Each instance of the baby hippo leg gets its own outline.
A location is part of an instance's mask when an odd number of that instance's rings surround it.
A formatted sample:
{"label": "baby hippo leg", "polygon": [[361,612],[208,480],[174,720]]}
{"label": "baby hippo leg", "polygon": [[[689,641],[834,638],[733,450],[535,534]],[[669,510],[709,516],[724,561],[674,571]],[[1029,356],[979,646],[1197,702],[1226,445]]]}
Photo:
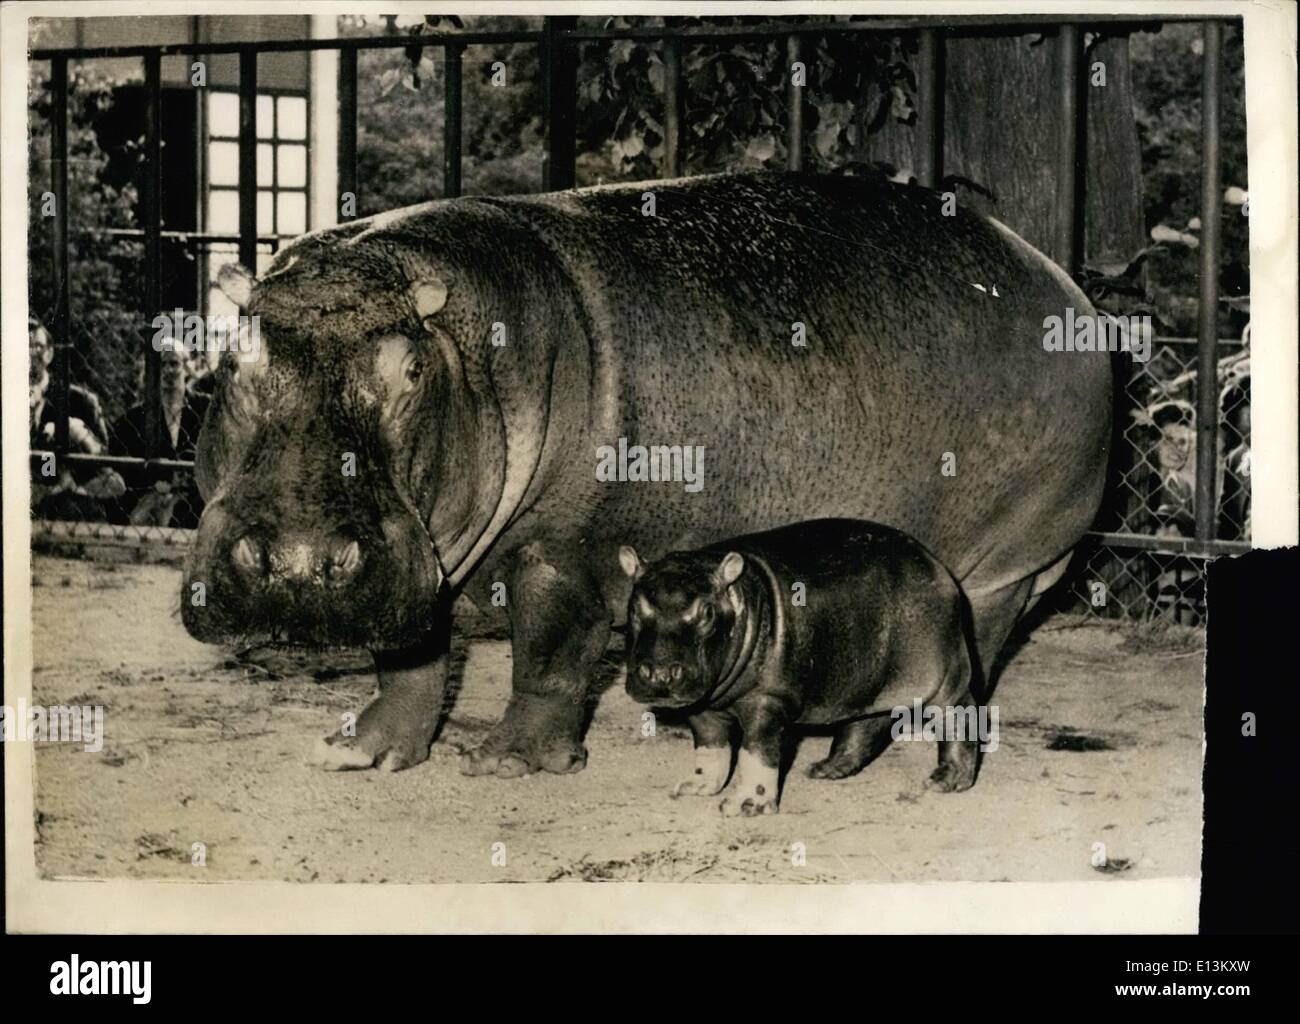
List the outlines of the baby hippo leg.
{"label": "baby hippo leg", "polygon": [[786,718],[779,701],[772,698],[761,698],[756,706],[741,716],[743,739],[738,759],[734,792],[720,803],[719,808],[724,816],[752,816],[777,813],[779,800],[779,774],[782,736]]}
{"label": "baby hippo leg", "polygon": [[960,731],[965,735],[946,735],[938,742],[938,764],[925,783],[927,789],[940,792],[960,792],[973,787],[978,770],[980,754],[980,740],[976,729],[978,706],[971,692],[969,659],[964,659],[949,673],[944,685],[931,703],[952,708],[954,724],[962,721],[966,727]]}
{"label": "baby hippo leg", "polygon": [[694,774],[678,783],[670,793],[673,798],[688,795],[712,796],[721,791],[727,783],[731,770],[731,732],[732,720],[730,716],[719,712],[705,711],[691,717],[689,721],[694,739],[695,764]]}
{"label": "baby hippo leg", "polygon": [[828,779],[842,779],[858,773],[890,744],[893,721],[890,715],[876,715],[842,724],[835,730],[828,758],[811,765],[807,773],[811,778]]}

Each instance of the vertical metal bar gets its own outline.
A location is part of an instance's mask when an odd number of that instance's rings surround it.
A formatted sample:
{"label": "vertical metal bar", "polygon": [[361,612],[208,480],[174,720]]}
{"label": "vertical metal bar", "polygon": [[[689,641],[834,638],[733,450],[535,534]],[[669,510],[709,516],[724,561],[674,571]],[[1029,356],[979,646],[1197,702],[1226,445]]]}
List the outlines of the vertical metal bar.
{"label": "vertical metal bar", "polygon": [[941,41],[936,29],[920,29],[917,68],[917,84],[918,88],[914,167],[919,184],[927,188],[937,188],[940,180],[942,159],[940,118],[941,78],[939,71]]}
{"label": "vertical metal bar", "polygon": [[52,322],[53,361],[50,386],[56,418],[54,448],[58,456],[66,453],[69,446],[69,415],[70,351],[69,328],[70,294],[68,270],[68,217],[67,125],[68,119],[68,70],[66,57],[56,57],[51,60],[51,87],[52,95],[50,157],[50,184],[55,203],[52,243],[52,292],[54,303]]}
{"label": "vertical metal bar", "polygon": [[449,42],[444,48],[445,73],[444,130],[444,182],[443,193],[445,197],[456,197],[462,193],[462,55],[464,46]]}
{"label": "vertical metal bar", "polygon": [[339,124],[338,131],[338,187],[340,195],[350,193],[355,197],[357,193],[357,49],[348,47],[341,49],[339,56],[338,83]]}
{"label": "vertical metal bar", "polygon": [[[151,325],[161,306],[161,164],[161,51],[153,50],[144,57],[145,87],[145,143],[142,162],[143,168],[142,210],[145,251],[143,313],[143,324]],[[147,459],[155,457],[161,452],[162,420],[161,397],[161,353],[151,344],[152,326],[146,326],[144,333],[144,445]]]}
{"label": "vertical metal bar", "polygon": [[665,178],[675,178],[681,175],[680,132],[683,106],[681,88],[681,45],[677,38],[667,35],[663,41],[665,133],[663,163],[663,173]]}
{"label": "vertical metal bar", "polygon": [[787,143],[787,166],[790,171],[801,171],[803,166],[803,86],[796,83],[792,66],[800,60],[801,48],[800,36],[792,35],[786,38],[787,65],[786,69],[787,81],[788,132]]}
{"label": "vertical metal bar", "polygon": [[253,274],[257,272],[257,130],[256,126],[257,86],[257,55],[255,51],[240,52],[239,65],[240,72],[239,81],[240,106],[239,127],[239,258],[241,264]]}
{"label": "vertical metal bar", "polygon": [[1203,25],[1202,84],[1202,173],[1197,402],[1195,529],[1198,540],[1212,540],[1217,532],[1217,441],[1219,425],[1217,338],[1221,236],[1221,67],[1223,28],[1219,21],[1206,21]]}
{"label": "vertical metal bar", "polygon": [[1058,138],[1055,218],[1055,259],[1068,273],[1076,270],[1077,154],[1079,103],[1079,32],[1076,24],[1061,24],[1057,39],[1058,111]]}
{"label": "vertical metal bar", "polygon": [[576,16],[547,16],[544,20],[543,39],[541,50],[545,89],[544,98],[546,144],[543,169],[543,191],[553,191],[574,187],[576,153],[577,53],[575,45],[564,38],[562,33],[576,28]]}

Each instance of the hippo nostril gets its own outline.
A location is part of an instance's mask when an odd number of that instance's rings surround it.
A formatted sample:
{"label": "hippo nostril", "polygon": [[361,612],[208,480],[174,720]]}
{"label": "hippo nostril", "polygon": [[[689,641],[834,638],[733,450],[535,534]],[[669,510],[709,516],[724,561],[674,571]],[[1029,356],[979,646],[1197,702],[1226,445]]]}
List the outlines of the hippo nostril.
{"label": "hippo nostril", "polygon": [[236,542],[231,551],[231,559],[236,568],[248,574],[261,574],[265,568],[265,563],[262,545],[246,534]]}
{"label": "hippo nostril", "polygon": [[359,542],[339,537],[331,547],[331,551],[327,563],[327,575],[332,583],[342,583],[353,577],[361,566],[362,556]]}

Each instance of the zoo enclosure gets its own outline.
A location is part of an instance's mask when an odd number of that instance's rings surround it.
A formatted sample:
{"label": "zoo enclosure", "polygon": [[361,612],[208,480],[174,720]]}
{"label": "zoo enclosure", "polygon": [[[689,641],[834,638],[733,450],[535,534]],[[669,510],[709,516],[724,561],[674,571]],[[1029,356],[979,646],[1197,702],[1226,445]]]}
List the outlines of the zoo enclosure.
{"label": "zoo enclosure", "polygon": [[[1133,449],[1134,466],[1122,467],[1120,511],[1111,530],[1091,532],[1083,584],[1102,580],[1116,598],[1102,614],[1150,615],[1160,606],[1171,575],[1173,616],[1200,617],[1199,562],[1212,556],[1249,550],[1248,525],[1239,515],[1223,529],[1218,478],[1248,497],[1244,473],[1220,470],[1219,435],[1226,427],[1247,441],[1239,414],[1249,397],[1243,389],[1235,410],[1221,408],[1219,348],[1243,343],[1218,337],[1221,183],[1220,123],[1223,34],[1226,18],[1008,15],[947,18],[883,17],[856,22],[722,26],[663,26],[579,29],[576,16],[546,16],[540,30],[433,32],[402,36],[45,49],[32,51],[31,60],[50,62],[51,116],[50,190],[56,199],[51,238],[54,306],[49,323],[54,348],[50,392],[56,418],[52,450],[57,460],[96,466],[123,464],[187,470],[192,463],[156,458],[163,430],[161,402],[144,403],[145,460],[72,452],[69,439],[68,61],[83,59],[137,57],[144,62],[145,125],[139,231],[127,231],[144,239],[144,322],[149,323],[161,305],[161,67],[163,56],[237,55],[239,68],[238,197],[240,263],[255,268],[260,237],[257,230],[257,78],[260,53],[338,50],[338,191],[357,195],[357,55],[363,48],[442,47],[445,89],[443,195],[461,194],[462,138],[462,54],[472,44],[526,43],[538,46],[543,84],[544,124],[543,191],[575,185],[578,57],[583,43],[621,39],[656,41],[662,46],[664,118],[663,177],[680,175],[683,96],[681,57],[683,45],[775,39],[793,65],[810,37],[873,32],[914,33],[917,47],[914,175],[921,186],[936,188],[941,180],[943,141],[941,102],[944,38],[1015,30],[1055,32],[1057,127],[1053,257],[1074,276],[1079,272],[1081,189],[1078,171],[1083,33],[1091,25],[1151,30],[1173,21],[1199,21],[1202,27],[1201,226],[1199,257],[1199,329],[1197,339],[1156,337],[1152,361],[1123,383],[1130,399],[1186,387],[1194,392],[1194,528],[1190,537],[1159,530],[1144,499],[1154,454],[1125,429],[1123,439]],[[188,530],[42,522],[34,524],[34,538],[185,544]],[[786,83],[788,168],[802,169],[804,86],[790,77]],[[161,353],[144,343],[145,395],[161,394]],[[1173,380],[1159,380],[1150,370],[1160,357],[1179,364]],[[1087,586],[1074,595],[1096,610],[1096,590]],[[188,232],[201,241],[224,241],[230,236]]]}

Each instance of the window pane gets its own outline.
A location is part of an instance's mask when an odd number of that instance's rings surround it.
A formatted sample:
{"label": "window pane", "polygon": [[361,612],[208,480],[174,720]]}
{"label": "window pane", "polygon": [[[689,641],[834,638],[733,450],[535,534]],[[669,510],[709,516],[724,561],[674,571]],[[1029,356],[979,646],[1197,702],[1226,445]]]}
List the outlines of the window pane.
{"label": "window pane", "polygon": [[230,190],[212,190],[209,196],[209,221],[208,228],[211,232],[221,234],[237,234],[239,229],[238,193]]}
{"label": "window pane", "polygon": [[284,96],[277,99],[277,134],[280,139],[306,140],[306,132],[307,100],[302,97]]}
{"label": "window pane", "polygon": [[257,185],[270,187],[274,184],[274,177],[272,145],[259,143],[257,147]]}
{"label": "window pane", "polygon": [[274,137],[274,114],[273,97],[268,95],[258,95],[256,101],[257,131],[257,138],[262,139]]}
{"label": "window pane", "polygon": [[208,253],[208,275],[210,281],[215,282],[222,266],[228,263],[234,263],[238,261],[238,247],[236,243],[223,243],[210,243]]}
{"label": "window pane", "polygon": [[257,197],[257,229],[259,234],[272,234],[275,230],[273,219],[273,193],[268,190],[259,190]]}
{"label": "window pane", "polygon": [[285,187],[305,187],[307,183],[306,156],[307,150],[305,146],[299,145],[282,145],[278,147],[277,165],[278,185]]}
{"label": "window pane", "polygon": [[306,197],[304,192],[283,192],[278,194],[278,232],[282,235],[294,235],[301,234],[306,231]]}
{"label": "window pane", "polygon": [[259,252],[257,256],[257,265],[256,274],[259,276],[266,272],[273,260],[275,254],[268,252]]}
{"label": "window pane", "polygon": [[[237,306],[223,293],[219,287],[214,286],[209,288],[207,302],[207,314],[217,316],[237,315],[239,311]],[[219,265],[214,263],[214,268],[219,270]]]}
{"label": "window pane", "polygon": [[233,142],[211,142],[209,146],[209,183],[214,186],[219,185],[234,186],[238,184],[238,144]]}
{"label": "window pane", "polygon": [[208,95],[208,131],[210,136],[238,136],[238,97],[236,93],[212,91]]}

